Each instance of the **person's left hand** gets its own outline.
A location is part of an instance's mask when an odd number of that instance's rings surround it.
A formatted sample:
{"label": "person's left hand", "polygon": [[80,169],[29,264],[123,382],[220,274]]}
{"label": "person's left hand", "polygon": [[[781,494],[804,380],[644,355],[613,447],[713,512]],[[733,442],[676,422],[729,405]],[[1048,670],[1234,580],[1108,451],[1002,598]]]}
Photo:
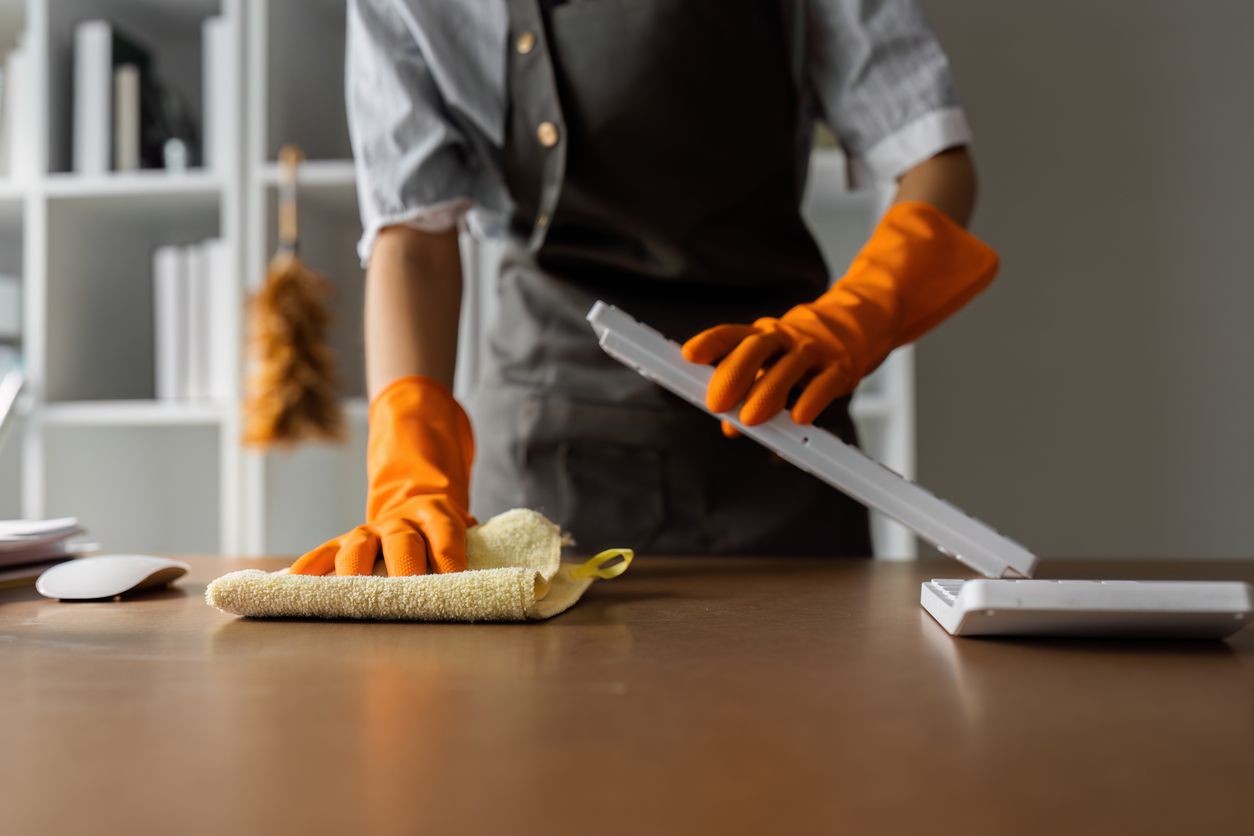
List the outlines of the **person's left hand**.
{"label": "person's left hand", "polygon": [[373,571],[380,555],[390,576],[459,572],[467,569],[466,532],[476,522],[469,512],[469,487],[474,451],[473,430],[469,418],[448,389],[433,378],[415,375],[394,380],[375,397],[369,408],[369,434],[367,454],[368,491],[364,523],[324,543],[299,558],[288,570],[291,574],[326,575],[370,575]]}
{"label": "person's left hand", "polygon": [[422,495],[407,498],[384,513],[322,544],[299,558],[289,569],[289,574],[338,575],[369,575],[375,571],[377,557],[382,556],[387,575],[392,577],[465,571],[466,565],[466,529],[475,524],[475,520],[442,495]]}

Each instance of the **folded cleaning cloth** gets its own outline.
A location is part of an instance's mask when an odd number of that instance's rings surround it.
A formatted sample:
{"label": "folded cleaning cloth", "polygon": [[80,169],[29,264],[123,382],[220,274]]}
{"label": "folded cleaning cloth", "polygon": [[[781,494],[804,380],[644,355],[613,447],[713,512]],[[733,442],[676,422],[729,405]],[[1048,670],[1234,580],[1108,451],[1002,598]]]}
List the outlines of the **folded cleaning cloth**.
{"label": "folded cleaning cloth", "polygon": [[613,578],[625,571],[634,554],[628,549],[607,550],[581,564],[563,564],[559,558],[564,539],[559,528],[540,513],[527,509],[513,509],[467,531],[467,572],[398,577],[372,576],[317,576],[247,570],[230,573],[211,582],[206,591],[206,602],[227,613],[251,617],[302,617],[377,620],[470,622],[542,620],[554,616],[573,606],[596,578]]}

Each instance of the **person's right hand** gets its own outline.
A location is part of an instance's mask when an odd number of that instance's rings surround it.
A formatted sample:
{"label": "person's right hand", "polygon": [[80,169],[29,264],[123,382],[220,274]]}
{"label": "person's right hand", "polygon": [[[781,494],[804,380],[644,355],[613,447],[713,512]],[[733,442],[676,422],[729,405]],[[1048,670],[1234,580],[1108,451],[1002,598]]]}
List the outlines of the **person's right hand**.
{"label": "person's right hand", "polygon": [[317,547],[297,560],[288,571],[293,574],[322,575],[370,575],[381,550],[389,576],[455,572],[466,570],[466,529],[476,523],[468,511],[470,474],[474,453],[473,434],[468,416],[445,387],[429,377],[409,376],[392,382],[374,398],[369,408],[368,493],[365,523]]}

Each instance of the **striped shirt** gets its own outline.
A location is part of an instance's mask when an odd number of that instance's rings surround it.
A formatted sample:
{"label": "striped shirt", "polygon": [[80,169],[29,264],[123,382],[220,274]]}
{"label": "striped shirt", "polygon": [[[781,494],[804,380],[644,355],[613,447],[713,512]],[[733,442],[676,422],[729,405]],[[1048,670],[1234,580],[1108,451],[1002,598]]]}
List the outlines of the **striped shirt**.
{"label": "striped shirt", "polygon": [[[364,263],[381,228],[402,223],[431,231],[450,229],[465,215],[473,230],[483,235],[501,231],[511,203],[500,169],[507,114],[507,57],[508,17],[504,0],[349,0],[345,89],[364,233],[358,249]],[[778,0],[783,11],[792,73],[808,115],[829,125],[848,157],[851,187],[893,178],[944,149],[969,143],[970,131],[960,106],[947,59],[915,0]]]}

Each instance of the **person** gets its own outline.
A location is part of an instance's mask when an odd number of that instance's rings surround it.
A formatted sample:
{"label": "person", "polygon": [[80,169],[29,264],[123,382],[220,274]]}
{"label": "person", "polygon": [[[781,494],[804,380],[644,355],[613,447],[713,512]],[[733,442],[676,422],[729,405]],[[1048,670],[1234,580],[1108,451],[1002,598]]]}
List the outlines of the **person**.
{"label": "person", "polygon": [[[602,353],[584,316],[600,298],[683,343],[689,361],[717,364],[708,394],[709,407],[756,425],[787,408],[798,423],[815,423],[854,441],[848,395],[889,352],[932,328],[987,285],[997,269],[996,253],[965,230],[976,196],[967,125],[945,56],[914,0],[505,0],[351,0],[348,13],[347,102],[364,228],[366,366],[369,393],[368,500],[363,524],[307,553],[291,569],[300,574],[370,574],[380,553],[389,575],[458,571],[466,567],[465,531],[475,520],[520,505],[547,513],[587,551],[626,546],[664,554],[870,555],[866,509],[752,442],[724,437],[713,421]],[[844,276],[833,282],[799,210],[816,122],[828,124],[848,154],[851,183],[897,181],[892,204]],[[471,420],[452,394],[462,280],[457,228],[464,223],[479,235],[500,234],[507,243],[495,285],[497,312]]]}

